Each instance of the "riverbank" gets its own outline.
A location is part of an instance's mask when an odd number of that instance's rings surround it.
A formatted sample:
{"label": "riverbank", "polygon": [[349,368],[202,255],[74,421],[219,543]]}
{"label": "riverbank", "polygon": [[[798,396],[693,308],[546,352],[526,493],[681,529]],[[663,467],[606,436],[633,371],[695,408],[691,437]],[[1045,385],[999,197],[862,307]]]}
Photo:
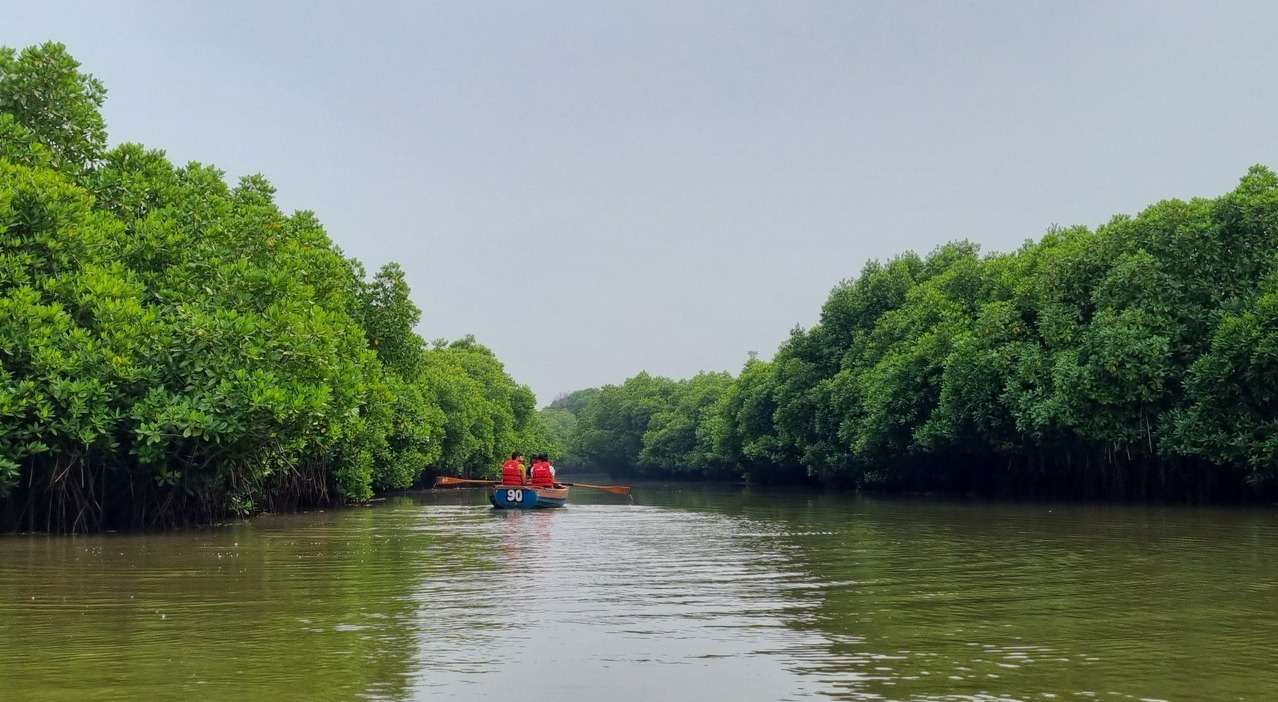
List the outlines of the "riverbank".
{"label": "riverbank", "polygon": [[[1224,490],[1187,489],[1178,492],[1152,488],[1137,481],[1131,482],[1132,489],[1123,489],[1122,484],[1062,485],[1045,482],[1028,484],[938,485],[933,481],[923,481],[918,486],[902,481],[892,485],[860,485],[826,472],[821,478],[800,478],[793,472],[769,482],[753,481],[746,477],[707,480],[691,475],[637,475],[621,473],[561,471],[563,480],[589,482],[642,482],[674,485],[712,483],[726,486],[765,489],[804,489],[823,492],[859,494],[883,497],[941,497],[979,500],[990,499],[1007,501],[1087,503],[1246,506],[1262,506],[1278,504],[1278,484],[1268,483],[1258,486],[1247,486],[1243,481],[1224,481]],[[1154,471],[1146,470],[1137,472],[1147,477]]]}

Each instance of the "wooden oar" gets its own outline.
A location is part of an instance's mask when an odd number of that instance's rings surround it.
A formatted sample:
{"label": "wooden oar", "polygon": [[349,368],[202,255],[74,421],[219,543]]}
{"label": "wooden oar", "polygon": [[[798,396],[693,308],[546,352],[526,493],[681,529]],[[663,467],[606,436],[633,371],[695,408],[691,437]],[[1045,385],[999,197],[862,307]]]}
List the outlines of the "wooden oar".
{"label": "wooden oar", "polygon": [[561,482],[558,484],[566,486],[600,490],[620,495],[629,495],[631,490],[630,486],[610,485],[599,485],[580,483]]}
{"label": "wooden oar", "polygon": [[495,485],[500,484],[500,481],[490,480],[484,480],[466,479],[449,476],[438,476],[435,481],[433,487],[455,486],[464,485]]}
{"label": "wooden oar", "polygon": [[[466,479],[449,476],[438,476],[434,483],[434,488],[442,487],[468,485],[483,485],[488,486],[502,484],[501,481]],[[629,495],[631,490],[630,486],[610,485],[597,485],[593,484],[560,482],[559,485],[600,490],[620,495]]]}

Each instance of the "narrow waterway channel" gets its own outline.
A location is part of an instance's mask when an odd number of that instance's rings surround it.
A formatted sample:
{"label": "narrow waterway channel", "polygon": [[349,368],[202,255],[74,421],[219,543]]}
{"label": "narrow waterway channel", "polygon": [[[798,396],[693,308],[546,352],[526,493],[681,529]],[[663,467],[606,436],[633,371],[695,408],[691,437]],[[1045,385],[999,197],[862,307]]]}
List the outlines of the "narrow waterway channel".
{"label": "narrow waterway channel", "polygon": [[1278,689],[1278,509],[1162,507],[894,499],[716,485],[644,485],[629,499],[576,491],[565,510],[494,512],[478,490],[416,493],[366,508],[263,517],[235,525],[179,532],[80,537],[0,536],[0,697],[6,700],[179,699],[528,699],[885,700],[1268,700]]}

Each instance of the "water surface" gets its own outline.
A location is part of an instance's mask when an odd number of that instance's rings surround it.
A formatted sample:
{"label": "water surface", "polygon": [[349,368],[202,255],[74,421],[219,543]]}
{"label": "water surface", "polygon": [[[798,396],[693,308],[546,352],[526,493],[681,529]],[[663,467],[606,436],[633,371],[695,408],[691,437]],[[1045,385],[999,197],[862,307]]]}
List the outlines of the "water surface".
{"label": "water surface", "polygon": [[260,518],[231,526],[172,533],[76,537],[0,536],[0,698],[51,700],[134,699],[425,699],[705,700],[1269,700],[1278,695],[1278,509],[1096,506],[899,499],[702,485],[637,487],[632,500],[577,491],[567,509],[526,513],[492,511],[478,490],[414,494],[365,508]]}

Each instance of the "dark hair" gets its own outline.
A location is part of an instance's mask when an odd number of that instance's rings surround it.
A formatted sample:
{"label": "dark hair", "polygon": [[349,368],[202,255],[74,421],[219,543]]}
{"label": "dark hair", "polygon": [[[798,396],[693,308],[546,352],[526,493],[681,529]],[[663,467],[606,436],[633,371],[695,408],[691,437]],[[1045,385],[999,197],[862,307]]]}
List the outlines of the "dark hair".
{"label": "dark hair", "polygon": [[517,451],[511,454],[511,460],[514,460],[522,457],[522,453],[521,453]]}

